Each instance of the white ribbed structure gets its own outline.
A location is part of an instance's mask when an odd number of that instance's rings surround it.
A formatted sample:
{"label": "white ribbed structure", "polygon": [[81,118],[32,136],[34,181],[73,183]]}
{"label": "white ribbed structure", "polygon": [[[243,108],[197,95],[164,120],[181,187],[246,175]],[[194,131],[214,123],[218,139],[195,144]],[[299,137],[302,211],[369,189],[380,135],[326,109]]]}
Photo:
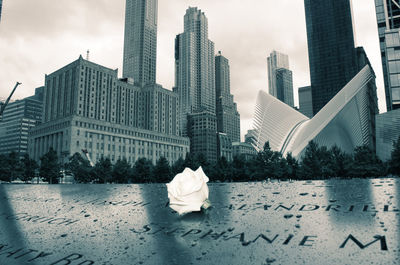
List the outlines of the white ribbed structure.
{"label": "white ribbed structure", "polygon": [[261,150],[266,141],[269,141],[272,150],[279,151],[285,156],[290,151],[294,157],[300,157],[311,139],[321,146],[325,146],[330,147],[336,145],[346,152],[351,153],[355,147],[362,145],[372,145],[374,132],[373,123],[374,115],[377,111],[376,102],[376,88],[373,81],[375,77],[369,65],[367,65],[326,105],[311,119],[308,118],[265,92],[260,91],[258,97],[255,113],[254,122],[256,145],[257,149]]}

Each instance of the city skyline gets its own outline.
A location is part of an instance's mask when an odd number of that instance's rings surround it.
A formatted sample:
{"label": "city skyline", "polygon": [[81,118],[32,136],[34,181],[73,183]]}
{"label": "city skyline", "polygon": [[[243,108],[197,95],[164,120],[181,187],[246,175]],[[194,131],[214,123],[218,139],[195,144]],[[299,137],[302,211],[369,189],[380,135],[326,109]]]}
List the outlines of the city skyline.
{"label": "city skyline", "polygon": [[[242,123],[241,132],[242,136],[250,128],[258,90],[266,90],[268,81],[266,57],[274,49],[278,49],[290,56],[293,74],[295,102],[297,106],[297,90],[299,86],[309,85],[307,42],[303,1],[267,1],[262,4],[251,0],[243,6],[240,1],[223,1],[216,3],[209,1],[187,1],[177,0],[172,3],[159,1],[157,64],[157,82],[171,90],[174,83],[174,37],[182,31],[183,21],[182,17],[189,6],[196,6],[205,12],[209,20],[210,38],[216,43],[215,51],[222,50],[231,63],[231,90],[237,103]],[[13,99],[22,98],[33,94],[34,89],[44,84],[44,74],[52,72],[81,54],[85,55],[87,49],[90,49],[90,61],[110,67],[122,69],[124,18],[124,1],[103,1],[97,4],[95,9],[90,11],[91,2],[80,3],[78,9],[71,0],[64,7],[62,3],[54,4],[38,0],[34,5],[17,0],[5,2],[0,30],[0,48],[2,52],[0,56],[3,71],[0,75],[0,97],[7,97],[15,81],[21,81],[24,85],[18,89]],[[360,0],[353,0],[353,10],[357,46],[364,46],[377,76],[380,111],[384,112],[385,103],[384,98],[381,61],[380,57],[374,3],[365,3]],[[281,17],[281,13],[276,11],[289,12],[291,20],[287,23],[268,23]],[[221,11],[224,6],[228,14],[221,16]],[[266,9],[272,16],[263,14]],[[254,10],[254,3],[261,7]],[[22,19],[21,13],[27,13]]]}

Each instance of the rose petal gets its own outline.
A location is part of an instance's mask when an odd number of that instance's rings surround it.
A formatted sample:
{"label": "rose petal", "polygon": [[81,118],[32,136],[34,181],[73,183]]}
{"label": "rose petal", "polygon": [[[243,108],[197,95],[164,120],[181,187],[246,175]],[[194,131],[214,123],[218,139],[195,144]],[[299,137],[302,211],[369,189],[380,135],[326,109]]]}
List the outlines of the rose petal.
{"label": "rose petal", "polygon": [[170,202],[169,206],[180,214],[195,211],[200,211],[204,201],[208,199],[209,192],[207,184],[209,180],[200,166],[196,171],[191,170],[190,168],[186,168],[182,173],[177,174],[171,182],[167,184],[168,196]]}

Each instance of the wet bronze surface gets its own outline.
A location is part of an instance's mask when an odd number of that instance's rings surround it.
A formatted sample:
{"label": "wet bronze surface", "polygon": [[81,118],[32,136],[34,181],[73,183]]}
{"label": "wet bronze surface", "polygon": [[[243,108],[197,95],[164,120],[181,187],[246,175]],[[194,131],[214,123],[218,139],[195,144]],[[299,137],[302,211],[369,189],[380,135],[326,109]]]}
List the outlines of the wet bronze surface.
{"label": "wet bronze surface", "polygon": [[180,216],[165,206],[168,200],[165,184],[130,185],[0,185],[0,264],[69,264],[73,265],[106,264],[343,264],[400,264],[400,179],[383,179],[363,180],[357,179],[304,182],[237,183],[209,184],[212,208],[204,212]]}

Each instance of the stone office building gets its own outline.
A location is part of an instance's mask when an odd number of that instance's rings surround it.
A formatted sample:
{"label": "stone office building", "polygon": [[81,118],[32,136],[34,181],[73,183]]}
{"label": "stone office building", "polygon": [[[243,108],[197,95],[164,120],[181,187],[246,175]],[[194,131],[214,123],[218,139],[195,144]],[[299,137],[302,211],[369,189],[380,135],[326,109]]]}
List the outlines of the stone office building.
{"label": "stone office building", "polygon": [[45,77],[43,123],[31,131],[29,153],[36,161],[52,147],[56,150],[61,162],[66,162],[70,156],[86,148],[91,158],[95,162],[102,157],[109,157],[113,163],[119,159],[125,158],[132,163],[143,157],[150,159],[154,164],[162,155],[171,163],[186,155],[189,151],[189,138],[179,136],[178,123],[178,95],[155,84],[140,88],[132,84],[129,79],[118,80],[116,71],[91,62],[79,57],[79,59]]}

